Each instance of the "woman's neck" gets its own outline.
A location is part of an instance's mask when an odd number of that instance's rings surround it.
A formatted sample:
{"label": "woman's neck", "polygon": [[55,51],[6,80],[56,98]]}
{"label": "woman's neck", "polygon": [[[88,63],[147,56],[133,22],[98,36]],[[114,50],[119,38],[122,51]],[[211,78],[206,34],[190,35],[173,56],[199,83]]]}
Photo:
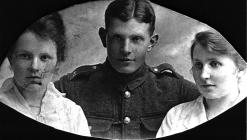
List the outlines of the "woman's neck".
{"label": "woman's neck", "polygon": [[206,99],[205,97],[205,101],[204,103],[208,120],[212,119],[213,118],[222,113],[233,106],[234,105],[236,100],[237,100],[239,95],[239,91],[237,89],[236,91],[226,94],[227,95],[220,98],[214,99]]}
{"label": "woman's neck", "polygon": [[21,93],[22,95],[25,99],[29,105],[29,106],[40,107],[41,105],[42,100],[45,94],[45,91],[47,90],[37,91],[33,92],[35,91],[25,91],[25,90]]}
{"label": "woman's neck", "polygon": [[16,86],[21,95],[22,95],[28,104],[29,106],[36,107],[40,107],[41,105],[41,103],[46,91],[46,88],[39,87],[41,88],[38,90],[31,90],[23,88],[19,86],[17,86],[19,85],[15,83]]}

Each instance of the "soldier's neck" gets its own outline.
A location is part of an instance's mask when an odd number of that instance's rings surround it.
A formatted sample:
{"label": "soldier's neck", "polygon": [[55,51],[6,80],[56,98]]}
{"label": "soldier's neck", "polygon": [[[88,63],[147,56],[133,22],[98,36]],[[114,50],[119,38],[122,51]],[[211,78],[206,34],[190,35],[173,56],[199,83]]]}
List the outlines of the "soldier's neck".
{"label": "soldier's neck", "polygon": [[109,73],[113,76],[120,79],[122,80],[120,81],[127,82],[140,78],[138,77],[143,77],[145,75],[147,68],[145,63],[139,68],[135,71],[136,72],[125,74],[127,73],[121,73],[115,70],[111,65],[107,59],[105,63],[106,67],[108,67],[110,69]]}

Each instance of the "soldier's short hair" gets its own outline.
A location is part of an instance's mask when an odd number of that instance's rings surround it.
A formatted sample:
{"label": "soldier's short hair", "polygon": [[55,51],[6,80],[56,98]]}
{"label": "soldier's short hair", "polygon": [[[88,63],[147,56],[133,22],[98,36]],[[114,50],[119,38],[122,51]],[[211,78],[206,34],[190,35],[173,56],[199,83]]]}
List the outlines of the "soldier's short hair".
{"label": "soldier's short hair", "polygon": [[112,17],[113,18],[115,18],[120,19],[120,20],[125,22],[133,18],[137,20],[138,22],[143,23],[143,22],[146,23],[150,24],[149,32],[151,36],[152,35],[155,29],[155,13],[153,8],[148,0],[116,0],[111,3],[108,6],[105,13],[105,23],[106,29],[110,27]]}

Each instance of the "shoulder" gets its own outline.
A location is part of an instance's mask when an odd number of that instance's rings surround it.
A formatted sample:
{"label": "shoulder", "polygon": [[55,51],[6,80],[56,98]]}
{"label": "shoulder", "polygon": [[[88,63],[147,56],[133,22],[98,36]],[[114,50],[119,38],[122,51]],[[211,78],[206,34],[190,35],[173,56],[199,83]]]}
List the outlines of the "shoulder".
{"label": "shoulder", "polygon": [[78,67],[72,72],[68,74],[67,75],[62,77],[62,78],[66,78],[68,80],[72,81],[78,79],[79,79],[90,76],[91,75],[100,70],[102,66],[102,64],[98,64],[94,65],[86,65]]}
{"label": "shoulder", "polygon": [[60,106],[62,103],[63,108],[74,108],[72,107],[77,106],[74,102],[69,99],[65,97],[66,93],[63,93],[56,89],[57,88],[53,85],[55,84],[51,82],[49,83],[47,88],[49,92],[46,93],[51,93],[48,95],[50,95],[49,97],[53,99],[55,98],[56,100],[57,101],[61,103]]}
{"label": "shoulder", "polygon": [[63,96],[62,95],[61,93],[58,97],[57,95],[57,101],[60,103],[58,104],[57,105],[61,106],[58,108],[62,107],[60,108],[69,114],[72,115],[78,114],[81,110],[80,106],[76,104],[76,103],[69,99]]}
{"label": "shoulder", "polygon": [[0,89],[0,100],[7,100],[11,98],[12,96],[11,97],[12,92],[11,91],[13,90],[10,90],[14,87],[13,80],[12,78],[9,78],[5,80],[2,85]]}
{"label": "shoulder", "polygon": [[169,110],[167,114],[169,114],[169,117],[173,117],[175,116],[179,118],[180,119],[184,119],[192,114],[194,114],[192,113],[199,109],[201,109],[200,105],[201,105],[202,98],[200,95],[197,99],[187,102],[179,104]]}
{"label": "shoulder", "polygon": [[18,102],[19,100],[19,95],[18,97],[15,89],[14,91],[14,86],[15,86],[13,82],[13,78],[10,78],[6,79],[3,83],[1,88],[0,89],[0,102],[4,103],[4,104],[9,106],[10,107],[14,108]]}
{"label": "shoulder", "polygon": [[175,70],[172,65],[167,63],[162,63],[164,64],[157,65],[159,66],[149,67],[150,72],[151,72],[158,76],[166,76],[164,75],[171,77],[179,79],[182,79],[183,77],[175,71]]}

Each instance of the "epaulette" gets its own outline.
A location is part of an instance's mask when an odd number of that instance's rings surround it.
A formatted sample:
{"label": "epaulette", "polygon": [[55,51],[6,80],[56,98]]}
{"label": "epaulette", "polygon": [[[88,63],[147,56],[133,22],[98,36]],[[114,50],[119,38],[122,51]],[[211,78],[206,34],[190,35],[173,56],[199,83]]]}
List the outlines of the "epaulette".
{"label": "epaulette", "polygon": [[69,80],[74,80],[83,76],[87,76],[94,72],[98,69],[98,65],[84,65],[86,66],[81,66],[77,68],[71,73],[69,75]]}
{"label": "epaulette", "polygon": [[151,71],[155,74],[159,76],[166,74],[173,76],[177,78],[181,78],[183,77],[174,71],[176,70],[172,67],[173,66],[167,63],[164,63],[159,65],[154,67],[150,67],[150,71]]}

